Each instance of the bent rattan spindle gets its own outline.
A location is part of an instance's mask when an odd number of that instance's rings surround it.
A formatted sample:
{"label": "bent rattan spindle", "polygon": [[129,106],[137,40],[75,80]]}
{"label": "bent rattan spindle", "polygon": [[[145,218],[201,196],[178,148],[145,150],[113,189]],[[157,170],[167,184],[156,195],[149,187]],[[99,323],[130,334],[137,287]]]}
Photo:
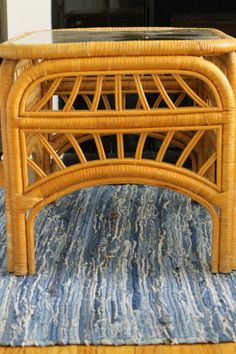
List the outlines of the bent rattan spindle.
{"label": "bent rattan spindle", "polygon": [[[27,63],[6,92],[2,105],[8,106],[5,116],[9,119],[5,141],[7,172],[15,171],[8,180],[7,195],[14,203],[10,204],[12,231],[14,242],[14,258],[10,237],[8,253],[14,264],[8,268],[18,274],[35,273],[34,246],[34,221],[38,211],[52,201],[79,188],[110,183],[144,183],[156,186],[165,186],[185,194],[204,205],[210,213],[213,225],[212,240],[212,271],[230,272],[233,266],[233,221],[235,201],[235,98],[233,93],[235,74],[235,57],[229,55],[225,61],[226,72],[208,60],[212,54],[225,59],[225,52],[236,48],[234,39],[220,34],[219,39],[200,41],[165,41],[155,42],[136,41],[107,43],[63,44],[63,52],[73,59],[60,58],[62,47],[53,44],[53,52],[48,46],[42,45],[40,53],[46,55],[42,62]],[[63,160],[63,153],[73,146],[79,162],[72,166],[66,166]],[[125,136],[135,136],[137,142],[133,157],[128,157],[125,148]],[[106,150],[104,137],[116,137],[116,157],[110,157]],[[92,161],[88,161],[83,143],[93,141],[97,150],[97,157]],[[144,149],[150,138],[157,142],[153,158],[144,158]],[[166,161],[166,156],[172,146],[177,146],[180,150],[178,159],[173,162]],[[35,58],[39,45],[35,47],[23,46],[25,57]],[[62,108],[54,108],[53,99],[57,95],[65,102]],[[82,110],[76,107],[77,96],[86,104]],[[128,107],[128,96],[136,97],[133,107]],[[8,74],[6,62],[2,70],[2,76]],[[15,46],[13,57],[18,57],[18,50]],[[29,179],[29,171],[33,171],[35,178]],[[2,53],[9,50],[3,44]],[[187,99],[191,104],[182,104]],[[118,31],[110,28],[104,31]],[[49,61],[46,56],[50,52]]]}
{"label": "bent rattan spindle", "polygon": [[[77,155],[78,159],[81,163],[86,163],[88,162],[80,146],[81,143],[87,142],[93,140],[93,134],[81,135],[64,134],[64,138],[62,134],[58,134],[60,135],[54,137],[51,143],[59,156],[61,156],[67,151],[73,147]],[[180,133],[177,131],[171,131],[173,132],[148,133],[144,133],[146,138],[150,137],[155,139],[161,142],[163,141],[158,152],[156,156],[156,161],[161,162],[170,144],[170,143],[179,149],[184,150],[186,146],[192,138],[192,136],[190,136],[185,133]],[[192,170],[197,172],[200,166],[207,171],[210,161],[200,164],[199,156],[199,152],[193,150],[188,154],[191,160]],[[120,160],[124,158],[124,141],[122,134],[117,134],[114,131],[114,135],[116,135],[117,147],[117,156]],[[38,175],[45,175],[43,171],[31,160],[28,160],[31,166]],[[57,170],[57,163],[53,160],[51,168],[51,172]],[[145,139],[142,139],[142,148],[144,147]],[[138,153],[141,159],[142,154],[142,151]],[[107,136],[105,133],[102,137]],[[220,163],[219,157],[218,155],[219,165]],[[220,185],[219,181],[216,182]],[[136,153],[137,155],[138,146]],[[200,174],[200,169],[198,173]],[[216,181],[214,179],[213,183]],[[205,173],[201,173],[203,175]]]}

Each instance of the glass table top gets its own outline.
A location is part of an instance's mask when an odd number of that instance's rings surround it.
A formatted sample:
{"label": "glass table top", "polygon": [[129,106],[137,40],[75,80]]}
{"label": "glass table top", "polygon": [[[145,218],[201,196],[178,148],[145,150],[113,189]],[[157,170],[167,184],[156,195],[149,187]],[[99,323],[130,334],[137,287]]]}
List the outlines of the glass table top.
{"label": "glass table top", "polygon": [[117,28],[92,28],[84,29],[80,28],[72,29],[47,30],[25,33],[6,42],[0,44],[0,57],[10,59],[48,59],[93,57],[118,56],[163,55],[199,55],[227,53],[236,51],[236,39],[218,30],[209,28],[182,28],[160,27],[119,27]]}
{"label": "glass table top", "polygon": [[95,42],[124,41],[134,41],[173,40],[196,40],[219,39],[223,39],[224,37],[210,29],[178,29],[162,30],[159,29],[155,30],[130,30],[120,31],[122,30],[113,31],[73,30],[69,30],[41,31],[28,34],[16,39],[8,41],[15,44],[21,44],[25,45],[30,44],[55,44],[72,43]]}

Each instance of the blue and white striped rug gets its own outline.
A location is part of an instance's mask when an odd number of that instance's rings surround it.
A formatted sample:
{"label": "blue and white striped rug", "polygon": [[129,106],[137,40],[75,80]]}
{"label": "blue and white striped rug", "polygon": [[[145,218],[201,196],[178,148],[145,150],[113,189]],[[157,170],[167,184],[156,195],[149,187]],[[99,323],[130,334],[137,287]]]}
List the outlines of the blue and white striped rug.
{"label": "blue and white striped rug", "polygon": [[203,207],[176,193],[164,189],[145,186],[126,185],[98,187],[84,189],[65,197],[41,211],[35,224],[36,240],[37,276],[17,277],[6,273],[4,197],[3,191],[0,192],[1,220],[0,275],[0,345],[91,344],[112,344],[191,343],[236,341],[236,272],[226,275],[212,275],[209,271],[211,222],[210,217]]}

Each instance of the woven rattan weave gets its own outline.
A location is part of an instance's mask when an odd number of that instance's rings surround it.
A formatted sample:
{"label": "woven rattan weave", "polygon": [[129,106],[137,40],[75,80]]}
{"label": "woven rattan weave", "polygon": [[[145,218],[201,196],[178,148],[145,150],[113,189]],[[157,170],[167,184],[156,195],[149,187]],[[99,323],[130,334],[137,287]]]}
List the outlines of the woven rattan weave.
{"label": "woven rattan weave", "polygon": [[[140,183],[171,188],[189,196],[206,207],[212,218],[212,272],[229,272],[236,267],[236,236],[234,230],[235,198],[235,118],[236,64],[235,54],[236,40],[219,31],[210,29],[136,28],[98,28],[34,32],[20,36],[0,45],[0,54],[4,59],[1,69],[1,104],[6,202],[8,254],[8,270],[18,275],[35,273],[34,244],[34,220],[39,210],[56,199],[79,188],[110,183]],[[73,165],[65,164],[64,154],[72,149],[78,158]],[[127,150],[127,143],[131,138],[135,143],[135,150]],[[87,153],[88,146],[93,146],[96,152],[91,159]],[[152,147],[152,154],[145,155],[147,145]],[[176,155],[170,159],[166,158],[174,151]]]}

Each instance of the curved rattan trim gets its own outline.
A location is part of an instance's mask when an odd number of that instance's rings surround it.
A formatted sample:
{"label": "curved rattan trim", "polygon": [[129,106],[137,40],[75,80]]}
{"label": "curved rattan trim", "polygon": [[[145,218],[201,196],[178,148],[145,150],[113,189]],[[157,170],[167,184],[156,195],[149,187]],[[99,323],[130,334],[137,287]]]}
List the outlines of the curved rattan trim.
{"label": "curved rattan trim", "polygon": [[[162,168],[158,169],[151,167],[151,172],[147,173],[147,166],[140,164],[131,166],[124,163],[117,166],[111,165],[104,168],[101,166],[90,167],[89,169],[79,171],[78,169],[68,177],[64,176],[62,181],[58,180],[56,186],[53,181],[45,183],[40,189],[43,194],[43,200],[34,206],[27,221],[27,240],[29,273],[34,273],[35,269],[34,252],[34,221],[36,216],[40,209],[44,207],[49,203],[65,195],[78,189],[97,185],[126,183],[139,184],[146,184],[154,186],[162,186],[175,190],[178,185],[177,191],[182,193],[188,196],[194,200],[202,204],[210,213],[213,225],[212,258],[212,272],[218,271],[219,241],[219,219],[216,211],[209,199],[214,199],[217,193],[209,188],[198,183],[190,178],[182,181],[181,174],[174,172],[170,173]],[[191,183],[193,188],[189,188],[187,181]],[[48,186],[53,184],[52,188]],[[47,187],[44,193],[44,187]],[[206,189],[209,189],[207,194]]]}
{"label": "curved rattan trim", "polygon": [[[63,188],[69,184],[71,179],[76,178],[76,173],[83,170],[85,175],[90,170],[97,170],[96,178],[103,175],[103,170],[107,170],[107,174],[109,177],[109,170],[113,168],[117,171],[117,176],[122,176],[122,172],[124,176],[129,175],[136,175],[131,173],[135,168],[146,169],[146,177],[150,171],[154,174],[163,174],[166,180],[170,180],[173,186],[176,182],[176,186],[183,185],[186,189],[188,185],[191,192],[193,189],[206,198],[209,202],[214,203],[216,194],[221,192],[218,186],[210,181],[190,170],[180,168],[165,162],[158,163],[154,161],[145,159],[139,160],[132,158],[120,160],[116,159],[97,160],[84,164],[79,164],[73,165],[65,169],[50,174],[47,178],[36,181],[35,183],[29,186],[26,192],[28,196],[34,195],[46,197],[48,194],[47,189],[50,195],[55,188],[60,189],[61,183]],[[178,178],[181,181],[177,181]]]}
{"label": "curved rattan trim", "polygon": [[[47,78],[54,79],[58,79],[58,76],[62,77],[68,75],[70,76],[91,75],[96,71],[96,75],[106,73],[109,66],[109,74],[124,74],[129,72],[135,75],[142,72],[152,74],[156,72],[160,73],[181,74],[181,73],[191,75],[205,82],[211,89],[215,97],[218,106],[221,108],[221,103],[224,109],[231,109],[234,99],[231,86],[222,71],[213,64],[200,58],[192,57],[146,57],[132,58],[128,61],[122,57],[114,58],[91,58],[89,61],[85,59],[68,59],[64,61],[60,60],[53,61],[53,66],[51,61],[46,61],[32,67],[20,76],[13,86],[12,91],[17,91],[17,98],[23,95],[20,112],[24,114],[25,107],[28,94],[38,85],[45,80],[45,72],[47,72]],[[121,110],[122,104],[122,98],[120,94],[116,100],[116,109]],[[121,83],[116,82],[116,86],[120,87]],[[13,93],[14,99],[16,99],[16,93]],[[76,112],[71,112],[71,114],[76,114]],[[116,92],[122,91],[118,89]]]}

